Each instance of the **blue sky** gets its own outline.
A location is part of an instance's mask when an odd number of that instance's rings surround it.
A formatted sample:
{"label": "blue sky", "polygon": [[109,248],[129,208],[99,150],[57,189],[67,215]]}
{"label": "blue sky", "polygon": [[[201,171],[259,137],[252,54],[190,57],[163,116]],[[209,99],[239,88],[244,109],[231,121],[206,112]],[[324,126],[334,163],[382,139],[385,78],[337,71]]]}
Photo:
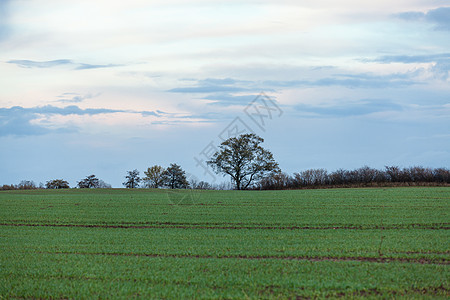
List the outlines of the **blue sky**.
{"label": "blue sky", "polygon": [[387,165],[409,166],[450,167],[450,1],[437,0],[359,1],[352,0],[280,1],[249,0],[245,1],[171,1],[110,1],[2,0],[0,4],[0,184],[17,183],[21,180],[33,180],[38,183],[57,178],[67,179],[72,186],[91,173],[116,187],[120,188],[127,170],[137,169],[142,171],[155,164],[166,166],[176,162],[198,179],[219,182],[226,180],[201,167],[204,161],[224,138],[240,132],[254,132],[266,139],[264,145],[273,152],[283,171],[291,174],[308,168],[349,169],[368,165],[379,169]]}

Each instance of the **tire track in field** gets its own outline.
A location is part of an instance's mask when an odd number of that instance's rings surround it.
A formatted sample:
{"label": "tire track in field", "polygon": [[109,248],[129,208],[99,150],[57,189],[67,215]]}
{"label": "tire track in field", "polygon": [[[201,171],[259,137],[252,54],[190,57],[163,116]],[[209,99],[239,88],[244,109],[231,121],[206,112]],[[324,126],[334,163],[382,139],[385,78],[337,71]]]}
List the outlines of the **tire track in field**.
{"label": "tire track in field", "polygon": [[231,259],[254,260],[263,260],[267,259],[282,260],[311,261],[311,262],[330,261],[340,262],[343,261],[357,261],[361,262],[384,263],[398,262],[405,263],[432,264],[441,265],[449,265],[450,261],[443,259],[413,258],[385,257],[343,257],[323,256],[319,257],[305,256],[284,256],[262,255],[254,256],[256,255],[225,255],[221,256],[207,255],[183,254],[163,254],[141,253],[119,253],[97,252],[41,252],[39,253],[52,254],[75,255],[114,256],[135,257],[166,258],[181,258],[204,259]]}
{"label": "tire track in field", "polygon": [[236,230],[247,229],[280,230],[341,230],[345,229],[354,230],[364,230],[411,229],[449,230],[450,228],[446,223],[444,224],[409,224],[400,226],[396,225],[387,225],[383,226],[375,225],[345,226],[275,226],[242,225],[231,225],[214,224],[212,225],[196,223],[158,223],[150,225],[141,225],[119,224],[115,225],[101,224],[53,224],[21,223],[0,223],[0,226],[25,227],[54,227],[77,228],[100,228],[123,229],[143,229],[166,228],[191,229],[225,229]]}

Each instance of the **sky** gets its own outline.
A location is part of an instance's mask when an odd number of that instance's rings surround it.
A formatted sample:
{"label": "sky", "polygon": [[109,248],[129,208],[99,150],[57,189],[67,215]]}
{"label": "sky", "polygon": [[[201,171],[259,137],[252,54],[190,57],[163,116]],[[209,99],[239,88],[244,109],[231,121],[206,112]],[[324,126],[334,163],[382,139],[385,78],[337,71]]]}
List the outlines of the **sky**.
{"label": "sky", "polygon": [[255,0],[225,1],[207,0],[123,1],[101,0],[0,0],[0,184],[16,184],[23,180],[32,180],[37,183],[55,179],[66,179],[72,187],[91,173],[115,187],[122,187],[127,171],[137,169],[142,173],[153,165],[179,164],[191,178],[216,183],[228,180],[203,165],[222,141],[238,134],[253,132],[265,139],[263,146],[272,152],[283,171],[289,174],[311,168],[352,169],[366,165],[380,169],[387,165],[450,168],[450,0],[379,0],[375,1],[337,0],[279,0],[275,1]]}

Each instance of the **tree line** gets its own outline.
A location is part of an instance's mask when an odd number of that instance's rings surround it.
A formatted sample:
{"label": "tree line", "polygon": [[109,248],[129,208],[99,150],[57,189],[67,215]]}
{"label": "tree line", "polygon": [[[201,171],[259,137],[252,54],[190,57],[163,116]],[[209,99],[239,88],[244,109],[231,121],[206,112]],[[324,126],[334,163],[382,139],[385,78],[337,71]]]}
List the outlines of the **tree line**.
{"label": "tree line", "polygon": [[[70,188],[69,184],[66,180],[60,179],[56,179],[52,180],[48,180],[45,184],[41,183],[40,182],[38,186],[34,181],[27,180],[23,180],[18,184],[14,185],[14,184],[0,186],[0,190],[21,190],[44,189],[66,189]],[[112,186],[99,179],[94,175],[90,175],[78,182],[76,188],[112,188]]]}
{"label": "tree line", "polygon": [[[394,186],[435,185],[450,185],[450,170],[445,168],[427,168],[419,166],[402,168],[395,166],[387,166],[381,170],[365,166],[352,170],[339,169],[333,172],[329,172],[325,169],[309,169],[290,175],[283,172],[272,173],[262,178],[246,189],[269,190],[338,187],[361,187]],[[166,169],[156,164],[144,171],[145,177],[140,178],[138,170],[128,171],[123,184],[126,188],[147,188],[190,189],[218,190],[237,189],[235,184],[220,183],[216,185],[203,181],[198,181],[194,179],[187,180],[185,171],[178,164],[172,164]],[[22,180],[20,183],[0,186],[0,190],[60,189],[70,189],[69,183],[62,179],[54,179],[38,185],[29,180]],[[110,188],[112,187],[92,174],[77,183],[76,188]]]}
{"label": "tree line", "polygon": [[186,172],[178,165],[173,163],[166,169],[161,166],[155,165],[147,169],[144,173],[146,176],[142,178],[139,177],[139,170],[128,171],[126,177],[125,175],[126,181],[122,184],[127,188],[135,188],[139,187],[141,182],[144,183],[142,187],[149,188],[160,188],[181,189],[185,189],[191,186],[186,176]]}
{"label": "tree line", "polygon": [[387,166],[383,169],[377,169],[366,166],[352,170],[339,169],[333,172],[329,172],[325,169],[311,169],[289,175],[285,173],[280,173],[272,174],[262,179],[254,188],[270,190],[275,189],[291,189],[312,188],[335,187],[368,187],[387,186],[446,185],[450,185],[450,170],[445,168],[429,168],[418,166],[401,168],[397,166]]}
{"label": "tree line", "polygon": [[[230,177],[231,185],[213,185],[203,181],[188,180],[186,173],[178,164],[173,163],[167,168],[157,165],[150,167],[144,172],[145,177],[141,178],[138,170],[127,171],[126,180],[123,184],[125,188],[157,188],[180,189],[192,188],[197,189],[287,189],[330,187],[416,185],[438,185],[450,185],[450,170],[443,168],[426,168],[417,166],[405,168],[394,166],[387,166],[381,170],[376,169],[366,166],[353,170],[340,169],[330,173],[324,169],[311,169],[289,175],[281,171],[271,152],[261,146],[265,140],[253,133],[229,138],[218,146],[217,150],[206,163],[218,174]],[[90,175],[76,183],[78,188],[111,188],[111,186],[99,179],[94,175]],[[40,183],[39,188],[56,189],[70,188],[68,182],[62,179],[55,179],[46,182],[45,186]],[[2,190],[17,189],[31,189],[38,188],[32,181],[23,181],[17,185],[3,185]]]}

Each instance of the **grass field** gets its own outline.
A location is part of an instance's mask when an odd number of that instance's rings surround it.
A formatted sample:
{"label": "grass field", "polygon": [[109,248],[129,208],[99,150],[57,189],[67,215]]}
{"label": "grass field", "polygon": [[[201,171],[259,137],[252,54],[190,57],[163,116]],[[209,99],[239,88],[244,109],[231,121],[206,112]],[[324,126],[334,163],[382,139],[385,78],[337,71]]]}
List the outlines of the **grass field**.
{"label": "grass field", "polygon": [[449,277],[450,239],[450,188],[390,188],[386,189],[348,189],[273,191],[217,191],[113,190],[44,190],[0,192],[0,291],[1,298],[217,298],[321,298],[325,297],[436,298],[448,299],[450,295]]}

